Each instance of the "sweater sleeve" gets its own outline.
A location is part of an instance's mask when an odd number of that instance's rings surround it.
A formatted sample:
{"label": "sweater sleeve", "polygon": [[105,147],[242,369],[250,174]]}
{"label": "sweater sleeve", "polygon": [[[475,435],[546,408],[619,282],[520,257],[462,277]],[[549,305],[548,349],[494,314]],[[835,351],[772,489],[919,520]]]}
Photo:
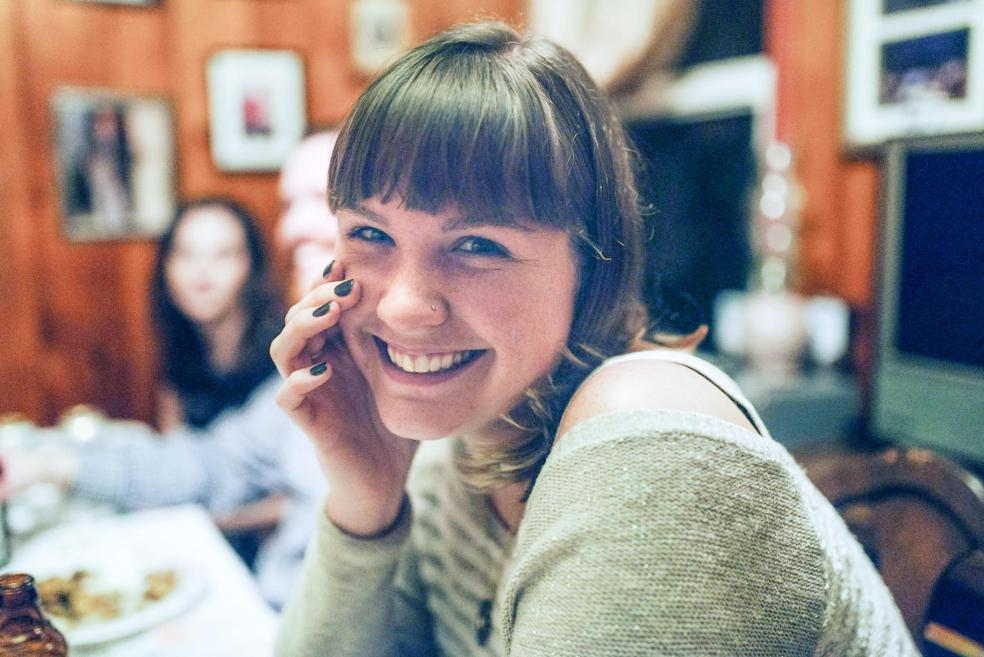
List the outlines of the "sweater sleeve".
{"label": "sweater sleeve", "polygon": [[301,582],[284,611],[278,636],[276,657],[435,657],[439,654],[434,646],[430,620],[421,586],[416,577],[415,555],[410,538],[412,514],[410,504],[405,504],[395,526],[383,537],[376,539],[360,539],[347,535],[328,521],[323,512],[319,512],[317,533],[306,552]]}
{"label": "sweater sleeve", "polygon": [[200,503],[215,513],[225,512],[272,491],[291,492],[282,462],[285,434],[293,429],[291,421],[275,404],[276,380],[257,390],[243,407],[225,413],[204,431],[194,432],[182,429],[159,436],[127,426],[110,425],[95,445],[80,451],[78,474],[72,492],[81,496],[110,502],[127,509],[186,503]]}
{"label": "sweater sleeve", "polygon": [[765,440],[719,419],[671,410],[605,414],[580,423],[559,440],[539,477],[528,504],[502,601],[503,635],[511,657],[650,655],[769,656],[813,654],[821,633],[826,603],[823,551],[787,465],[770,453]]}

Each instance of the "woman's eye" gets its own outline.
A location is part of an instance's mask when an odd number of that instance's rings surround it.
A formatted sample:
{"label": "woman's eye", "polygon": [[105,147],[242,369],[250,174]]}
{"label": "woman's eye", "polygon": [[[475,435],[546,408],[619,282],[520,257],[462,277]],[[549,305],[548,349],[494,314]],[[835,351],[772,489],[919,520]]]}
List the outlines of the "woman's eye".
{"label": "woman's eye", "polygon": [[347,233],[347,237],[353,239],[373,243],[391,243],[392,239],[384,232],[378,229],[368,226],[362,226],[353,229]]}
{"label": "woman's eye", "polygon": [[507,258],[511,256],[508,250],[496,242],[485,238],[471,236],[464,238],[458,242],[456,249],[472,255],[477,255]]}

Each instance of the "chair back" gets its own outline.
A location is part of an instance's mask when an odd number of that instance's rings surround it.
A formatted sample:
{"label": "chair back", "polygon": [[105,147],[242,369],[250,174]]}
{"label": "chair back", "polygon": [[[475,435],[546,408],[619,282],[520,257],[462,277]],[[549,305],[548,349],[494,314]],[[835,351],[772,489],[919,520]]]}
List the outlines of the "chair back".
{"label": "chair back", "polygon": [[[909,629],[919,642],[926,646],[925,628],[930,615],[931,601],[936,612],[948,606],[945,582],[947,577],[980,576],[981,571],[968,566],[953,570],[955,566],[984,548],[984,485],[970,473],[952,461],[926,450],[909,448],[892,448],[875,453],[826,450],[796,455],[808,476],[839,512],[867,552],[893,595]],[[977,581],[977,589],[984,591],[984,585]],[[984,607],[984,595],[977,602]]]}

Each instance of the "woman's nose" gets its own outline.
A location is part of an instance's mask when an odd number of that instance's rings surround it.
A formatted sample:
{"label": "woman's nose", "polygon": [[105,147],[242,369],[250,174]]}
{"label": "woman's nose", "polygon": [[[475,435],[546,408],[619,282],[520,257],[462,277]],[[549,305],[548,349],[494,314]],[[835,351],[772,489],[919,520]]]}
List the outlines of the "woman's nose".
{"label": "woman's nose", "polygon": [[445,322],[449,311],[446,300],[440,292],[433,269],[426,266],[405,266],[396,270],[389,279],[377,305],[377,313],[380,319],[396,331],[409,332],[418,329],[436,327]]}

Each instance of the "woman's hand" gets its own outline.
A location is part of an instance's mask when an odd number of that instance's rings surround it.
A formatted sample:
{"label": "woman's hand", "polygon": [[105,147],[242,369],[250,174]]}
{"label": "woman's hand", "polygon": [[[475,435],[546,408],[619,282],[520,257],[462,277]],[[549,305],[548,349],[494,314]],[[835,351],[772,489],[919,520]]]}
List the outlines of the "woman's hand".
{"label": "woman's hand", "polygon": [[73,484],[78,470],[78,457],[74,451],[53,445],[47,445],[29,449],[11,447],[0,450],[0,500],[7,500],[16,493],[33,485],[41,483],[53,483],[62,488],[67,488]]}
{"label": "woman's hand", "polygon": [[347,350],[338,327],[340,316],[359,302],[361,290],[357,280],[339,281],[344,271],[340,263],[336,263],[328,280],[319,283],[288,311],[284,329],[272,343],[270,353],[280,373],[286,380],[278,394],[278,403],[312,440],[329,483],[329,494],[326,510],[330,521],[352,535],[369,536],[383,531],[396,520],[403,499],[406,480],[417,442],[396,436],[385,429],[378,416],[371,391]]}

